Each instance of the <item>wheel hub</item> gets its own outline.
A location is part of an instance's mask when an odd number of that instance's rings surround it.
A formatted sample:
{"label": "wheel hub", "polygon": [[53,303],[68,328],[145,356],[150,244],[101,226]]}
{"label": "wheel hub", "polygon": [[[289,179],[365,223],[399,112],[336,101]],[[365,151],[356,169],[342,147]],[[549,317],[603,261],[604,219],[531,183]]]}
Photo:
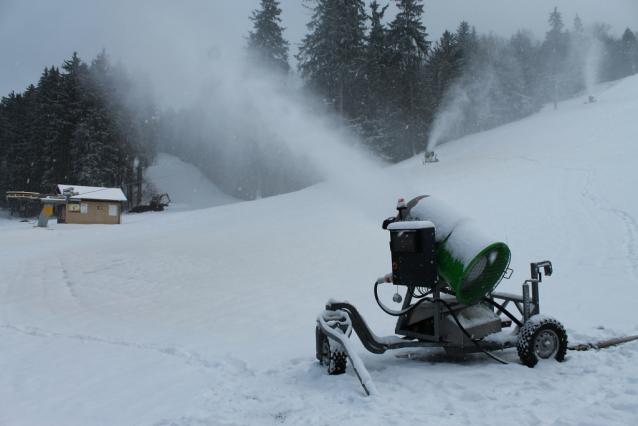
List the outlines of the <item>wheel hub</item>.
{"label": "wheel hub", "polygon": [[550,358],[556,355],[559,347],[559,339],[557,335],[554,331],[550,330],[543,330],[538,336],[535,342],[535,352],[539,358],[546,359]]}

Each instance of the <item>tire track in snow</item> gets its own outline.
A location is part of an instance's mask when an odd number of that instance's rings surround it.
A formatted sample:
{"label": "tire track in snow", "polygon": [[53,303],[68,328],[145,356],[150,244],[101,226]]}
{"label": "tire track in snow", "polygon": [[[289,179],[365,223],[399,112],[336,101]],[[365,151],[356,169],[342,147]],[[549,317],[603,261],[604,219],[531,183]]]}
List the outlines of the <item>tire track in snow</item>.
{"label": "tire track in snow", "polygon": [[203,368],[210,371],[231,370],[227,372],[232,375],[241,374],[247,374],[252,377],[255,373],[248,368],[244,362],[236,358],[225,357],[223,362],[208,360],[196,352],[187,350],[177,345],[163,345],[157,344],[132,342],[121,339],[113,338],[105,338],[93,336],[81,335],[67,335],[60,333],[47,331],[37,327],[24,327],[8,324],[1,324],[0,328],[10,331],[16,332],[27,336],[48,339],[67,339],[93,343],[155,351],[155,352],[175,358],[188,364]]}
{"label": "tire track in snow", "polygon": [[62,278],[69,293],[74,301],[79,305],[83,305],[81,299],[78,295],[73,284],[72,283],[69,278],[68,268],[67,268],[66,264],[62,262],[62,260],[56,257],[57,262],[59,263],[62,274]]}
{"label": "tire track in snow", "polygon": [[[617,209],[604,207],[601,199],[588,192],[588,187],[592,185],[594,181],[595,175],[594,171],[586,170],[588,174],[586,183],[581,192],[581,195],[593,202],[596,209],[603,211],[609,212],[621,219],[627,230],[625,234],[628,240],[622,243],[627,254],[627,258],[629,265],[629,269],[634,278],[638,279],[638,223],[634,217],[627,212]],[[577,169],[567,169],[570,170],[579,170]]]}
{"label": "tire track in snow", "polygon": [[621,220],[626,230],[625,235],[628,241],[623,241],[623,247],[626,255],[628,266],[628,270],[635,279],[638,279],[638,220],[626,211],[609,207],[605,207],[603,200],[589,192],[589,188],[595,181],[595,171],[587,169],[563,167],[545,164],[535,159],[527,157],[522,157],[523,160],[529,161],[544,167],[573,172],[583,172],[587,174],[586,181],[580,193],[582,197],[590,201],[594,204],[595,209],[605,212],[609,212]]}

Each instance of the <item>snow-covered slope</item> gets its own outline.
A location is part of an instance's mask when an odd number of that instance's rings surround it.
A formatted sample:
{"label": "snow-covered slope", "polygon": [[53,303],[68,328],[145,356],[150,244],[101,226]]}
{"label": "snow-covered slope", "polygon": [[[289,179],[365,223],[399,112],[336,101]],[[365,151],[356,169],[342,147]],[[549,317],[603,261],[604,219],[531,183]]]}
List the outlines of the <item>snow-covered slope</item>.
{"label": "snow-covered slope", "polygon": [[221,191],[194,166],[184,162],[174,156],[161,152],[157,157],[155,164],[147,170],[145,177],[151,180],[160,193],[168,193],[171,198],[170,210],[197,209],[212,207],[238,202],[239,200],[227,195]]}
{"label": "snow-covered slope", "polygon": [[[314,319],[330,296],[355,303],[377,335],[392,335],[395,322],[377,307],[372,294],[372,282],[391,268],[387,232],[380,228],[383,219],[394,214],[396,198],[435,194],[471,216],[512,247],[514,276],[500,285],[503,291],[519,293],[532,261],[552,260],[556,272],[541,283],[541,309],[565,324],[571,344],[637,333],[638,269],[638,170],[638,79],[637,75],[600,88],[596,103],[584,104],[585,97],[561,103],[556,111],[550,108],[524,120],[435,148],[441,162],[424,166],[419,158],[345,181],[331,181],[292,194],[206,209],[147,215],[144,221],[127,214],[123,225],[55,225],[53,230],[40,230],[16,221],[0,228],[0,376],[0,424],[146,424],[161,425],[328,424],[627,425],[638,424],[638,342],[597,352],[569,352],[565,363],[545,362],[532,369],[520,365],[515,350],[498,354],[511,363],[502,366],[482,354],[452,359],[439,350],[397,351],[375,356],[354,342],[380,394],[367,398],[350,367],[344,376],[329,376],[314,358]],[[389,305],[394,288],[382,294]],[[172,196],[186,192],[161,187]]]}

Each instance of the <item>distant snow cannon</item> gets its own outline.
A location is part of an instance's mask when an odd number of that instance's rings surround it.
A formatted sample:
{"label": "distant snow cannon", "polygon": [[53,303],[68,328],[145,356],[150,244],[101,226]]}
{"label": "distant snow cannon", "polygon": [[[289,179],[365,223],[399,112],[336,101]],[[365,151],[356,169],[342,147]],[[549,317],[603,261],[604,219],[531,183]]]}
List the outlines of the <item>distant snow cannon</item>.
{"label": "distant snow cannon", "polygon": [[459,303],[467,304],[476,302],[490,292],[502,279],[509,265],[511,257],[511,252],[506,244],[498,241],[482,229],[477,222],[457,210],[440,199],[427,196],[421,196],[410,201],[406,206],[403,220],[414,221],[420,221],[427,220],[433,223],[436,229],[436,242],[438,246],[436,253],[436,259],[438,276],[446,282],[456,293],[456,297]]}

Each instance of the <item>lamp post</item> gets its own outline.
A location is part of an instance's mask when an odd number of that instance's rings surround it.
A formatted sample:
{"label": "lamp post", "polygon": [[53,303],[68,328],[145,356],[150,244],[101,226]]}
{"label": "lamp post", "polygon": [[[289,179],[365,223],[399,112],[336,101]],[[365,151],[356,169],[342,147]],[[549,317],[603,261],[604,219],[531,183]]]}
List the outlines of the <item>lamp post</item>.
{"label": "lamp post", "polygon": [[135,182],[137,185],[138,190],[137,191],[135,207],[136,206],[140,205],[142,200],[143,168],[144,162],[148,163],[148,161],[145,154],[138,153],[136,154],[131,154],[129,158],[133,157],[132,171],[136,176],[135,181],[133,184],[132,182],[128,184],[128,190],[127,190],[129,202],[132,202],[133,194],[132,188]]}

